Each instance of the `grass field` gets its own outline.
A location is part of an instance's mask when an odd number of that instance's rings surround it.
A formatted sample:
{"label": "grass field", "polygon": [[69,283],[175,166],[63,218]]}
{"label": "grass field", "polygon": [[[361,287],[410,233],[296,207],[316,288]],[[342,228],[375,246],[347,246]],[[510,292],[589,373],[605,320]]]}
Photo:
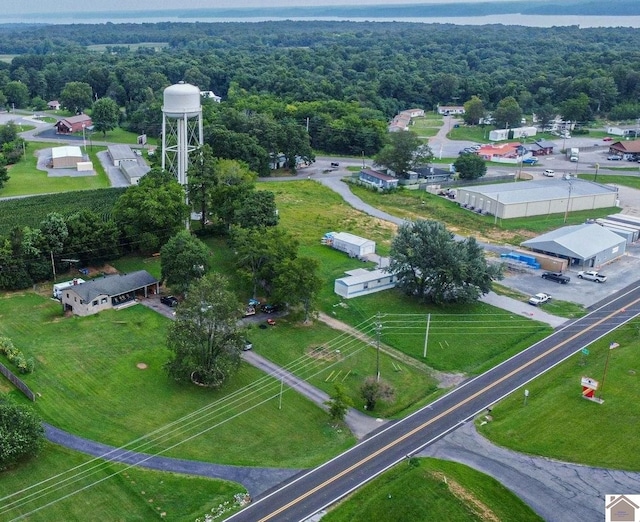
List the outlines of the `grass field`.
{"label": "grass field", "polygon": [[342,503],[322,518],[323,522],[368,522],[372,520],[383,520],[387,522],[422,522],[426,520],[440,520],[450,522],[461,522],[495,520],[503,522],[530,522],[542,520],[525,504],[496,480],[461,464],[431,459],[413,459],[409,462],[400,463],[353,494],[347,501]]}
{"label": "grass field", "polygon": [[[638,352],[640,348],[640,321],[637,319],[588,347],[589,355],[577,354],[546,374],[527,385],[530,393],[526,406],[523,400],[523,390],[519,390],[495,406],[492,411],[493,421],[478,428],[481,433],[497,444],[522,452],[578,463],[609,468],[640,471],[640,440],[637,436],[637,427],[640,416],[640,404],[637,399],[640,395]],[[599,405],[581,397],[581,376],[588,376],[606,385],[601,390],[604,403]],[[609,351],[609,345],[613,342],[620,344],[618,348]],[[605,379],[605,367],[608,356],[609,362]]]}
{"label": "grass field", "polygon": [[[148,470],[107,463],[48,443],[38,457],[13,470],[0,472],[0,518],[8,520],[36,510],[48,503],[55,502],[51,506],[29,515],[28,520],[35,522],[57,520],[105,520],[132,521],[161,519],[189,522],[210,512],[228,501],[229,515],[236,510],[233,495],[247,491],[241,486],[230,482]],[[79,494],[60,500],[64,496],[85,487]],[[14,495],[24,489],[20,495]],[[70,483],[64,484],[66,478]]]}
{"label": "grass field", "polygon": [[[218,392],[192,385],[181,385],[169,379],[162,368],[169,354],[165,346],[168,319],[141,305],[119,311],[110,311],[83,318],[62,318],[59,302],[29,293],[16,293],[0,298],[0,335],[6,335],[27,355],[36,358],[36,370],[23,380],[40,395],[35,406],[44,418],[61,428],[91,439],[119,446],[176,421],[193,412],[199,412],[190,423],[179,421],[171,432],[158,431],[153,438],[147,438],[134,444],[139,451],[156,452],[178,443],[167,455],[228,464],[286,467],[308,467],[319,463],[351,445],[354,439],[345,430],[339,432],[329,426],[327,414],[300,396],[285,388],[282,410],[278,408],[279,383],[246,364],[223,391]],[[27,401],[15,391],[16,400]],[[147,368],[139,369],[138,363],[144,363]],[[187,443],[182,443],[192,436],[196,437]]]}
{"label": "grass field", "polygon": [[[45,149],[51,148],[52,144],[29,142],[27,146],[26,157],[16,164],[9,167],[8,171],[10,179],[0,191],[0,196],[4,197],[34,194],[56,193],[109,187],[109,181],[103,170],[97,171],[99,175],[85,176],[78,176],[50,177],[46,171],[38,170],[36,152]],[[93,157],[94,165],[97,161]]]}

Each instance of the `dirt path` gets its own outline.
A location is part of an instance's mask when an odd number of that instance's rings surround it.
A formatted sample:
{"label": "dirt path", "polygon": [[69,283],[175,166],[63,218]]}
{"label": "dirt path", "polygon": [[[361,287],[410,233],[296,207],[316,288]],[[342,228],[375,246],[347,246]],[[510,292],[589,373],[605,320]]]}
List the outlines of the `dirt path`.
{"label": "dirt path", "polygon": [[[446,389],[454,387],[466,380],[467,376],[461,373],[450,373],[440,372],[392,347],[381,342],[380,347],[381,352],[392,357],[406,365],[415,368],[420,371],[431,375],[438,383],[438,387]],[[370,344],[376,342],[373,338],[343,322],[336,319],[324,313],[321,312],[317,315],[319,320],[334,329],[340,331],[347,333]]]}

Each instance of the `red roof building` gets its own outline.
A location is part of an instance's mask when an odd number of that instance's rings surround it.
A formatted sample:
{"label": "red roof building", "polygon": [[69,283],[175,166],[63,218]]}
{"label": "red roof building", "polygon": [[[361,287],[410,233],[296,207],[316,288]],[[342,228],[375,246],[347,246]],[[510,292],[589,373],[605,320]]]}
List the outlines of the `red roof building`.
{"label": "red roof building", "polygon": [[55,125],[57,133],[62,134],[71,134],[76,132],[80,132],[84,129],[92,125],[92,121],[90,117],[84,114],[81,114],[76,116],[64,119],[59,120]]}

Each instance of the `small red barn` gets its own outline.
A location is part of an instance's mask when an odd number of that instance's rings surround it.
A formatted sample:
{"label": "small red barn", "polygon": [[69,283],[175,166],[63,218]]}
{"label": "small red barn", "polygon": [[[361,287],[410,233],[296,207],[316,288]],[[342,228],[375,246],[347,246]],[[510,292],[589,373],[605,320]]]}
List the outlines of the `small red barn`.
{"label": "small red barn", "polygon": [[77,132],[81,132],[83,128],[86,128],[92,125],[92,121],[90,117],[84,114],[79,115],[75,116],[64,119],[59,120],[55,125],[58,134],[71,134]]}

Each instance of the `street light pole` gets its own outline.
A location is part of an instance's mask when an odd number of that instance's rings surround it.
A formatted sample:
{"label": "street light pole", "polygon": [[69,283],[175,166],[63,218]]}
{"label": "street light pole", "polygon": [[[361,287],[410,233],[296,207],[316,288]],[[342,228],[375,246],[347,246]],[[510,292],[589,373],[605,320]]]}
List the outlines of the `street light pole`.
{"label": "street light pole", "polygon": [[86,127],[85,123],[82,123],[83,142],[84,153],[86,154],[86,142],[85,127]]}
{"label": "street light pole", "polygon": [[376,381],[380,381],[380,339],[382,327],[382,324],[380,320],[381,316],[380,312],[377,313],[375,329],[376,333]]}

